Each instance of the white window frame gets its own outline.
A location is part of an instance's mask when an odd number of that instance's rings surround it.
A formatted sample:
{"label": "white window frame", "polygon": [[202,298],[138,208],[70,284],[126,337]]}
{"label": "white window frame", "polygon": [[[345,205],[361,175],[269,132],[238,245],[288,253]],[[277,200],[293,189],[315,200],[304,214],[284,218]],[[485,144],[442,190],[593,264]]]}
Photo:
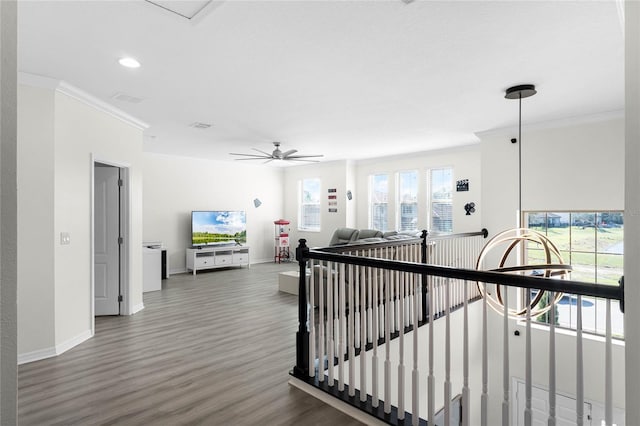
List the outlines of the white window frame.
{"label": "white window frame", "polygon": [[[453,166],[443,166],[441,167],[428,168],[427,173],[427,220],[429,232],[453,232],[454,228],[453,206],[454,182],[454,170]],[[450,198],[446,199],[434,199],[433,194],[433,172],[443,170],[450,170],[451,174],[451,187]],[[433,219],[433,206],[437,203],[451,205],[451,229],[447,231],[443,231],[440,229],[436,229]]]}
{"label": "white window frame", "polygon": [[[369,210],[368,224],[369,228],[373,229],[377,229],[381,231],[387,231],[389,224],[389,185],[390,177],[389,173],[375,173],[370,175],[369,176],[369,189],[368,212]],[[382,176],[386,177],[387,185],[386,198],[385,202],[374,203],[374,182],[377,176]],[[384,223],[380,226],[374,222],[374,207],[377,205],[386,205],[385,218]]]}
{"label": "white window frame", "polygon": [[[419,206],[418,202],[419,194],[419,174],[417,170],[404,170],[396,173],[396,227],[397,231],[414,231],[418,230],[419,214]],[[415,188],[411,188],[415,196],[415,202],[409,203],[404,203],[402,190],[403,184],[403,176],[408,176],[412,174],[415,179]],[[402,227],[402,210],[404,205],[415,205],[415,219],[413,227]]]}
{"label": "white window frame", "polygon": [[[620,253],[601,251],[598,245],[598,234],[607,231],[600,231],[594,223],[594,250],[573,249],[573,242],[572,227],[581,225],[574,225],[572,215],[587,214],[599,215],[606,213],[622,214],[624,227],[624,212],[620,210],[588,210],[572,211],[560,209],[556,210],[527,210],[522,213],[522,223],[528,228],[528,218],[530,214],[569,214],[568,222],[569,232],[568,238],[569,249],[558,247],[562,254],[565,263],[572,264],[574,255],[593,255],[594,261],[594,282],[600,284],[598,275],[599,269],[598,256],[619,256],[623,261],[624,255]],[[605,334],[605,326],[600,322],[598,310],[603,310],[604,299],[583,297],[583,332],[601,336]],[[576,295],[565,295],[563,299],[563,310],[568,303],[569,324],[566,323],[566,316],[561,324],[560,318],[556,318],[556,327],[575,331],[573,305]],[[614,323],[613,338],[623,338],[624,330],[620,331],[616,325],[614,316],[620,313],[616,303],[612,303],[612,319]],[[528,249],[526,246],[522,253],[522,264],[528,263]],[[593,314],[593,329],[589,325],[591,320],[587,317],[592,314],[589,309],[592,305],[595,310]],[[520,296],[520,305],[524,307],[526,294],[524,289]],[[548,323],[533,317],[532,322],[543,326]],[[548,234],[548,218],[545,222],[545,234]],[[586,281],[580,278],[570,277],[575,280]],[[622,321],[619,315],[617,321]]]}
{"label": "white window frame", "polygon": [[[322,187],[320,178],[306,178],[299,181],[299,191],[298,226],[298,230],[310,232],[321,232],[321,201]],[[317,197],[317,203],[315,200],[305,201],[304,195],[306,186],[305,182],[316,181],[318,186]],[[318,215],[317,218],[317,224],[307,224],[305,221],[305,206],[317,206]]]}

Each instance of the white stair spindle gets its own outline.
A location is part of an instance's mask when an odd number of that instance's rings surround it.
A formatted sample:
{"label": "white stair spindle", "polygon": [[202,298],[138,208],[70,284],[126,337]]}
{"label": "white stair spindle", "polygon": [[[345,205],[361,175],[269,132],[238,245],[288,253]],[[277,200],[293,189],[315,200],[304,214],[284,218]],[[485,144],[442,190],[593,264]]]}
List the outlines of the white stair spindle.
{"label": "white stair spindle", "polygon": [[[488,323],[487,312],[488,306],[486,297],[482,297],[482,382],[481,405],[481,426],[488,426]],[[486,283],[484,287],[486,292]]]}
{"label": "white stair spindle", "polygon": [[[405,416],[405,376],[404,353],[404,327],[402,327],[399,334],[399,352],[398,375],[398,393],[397,414],[398,420],[403,420]],[[401,300],[399,307],[400,310],[399,315],[402,321],[404,321],[405,307],[404,301],[405,295],[403,273],[398,286],[400,291],[399,296]]]}
{"label": "white stair spindle", "polygon": [[444,393],[444,418],[445,426],[450,426],[451,400],[451,380],[450,376],[451,364],[450,314],[450,279],[446,277],[445,286],[445,362],[445,370]]}
{"label": "white stair spindle", "polygon": [[465,279],[464,284],[463,311],[463,378],[462,401],[462,426],[470,426],[469,408],[470,401],[469,378],[469,329],[468,306],[468,283]]}
{"label": "white stair spindle", "polygon": [[[354,325],[354,333],[355,348],[360,348],[360,314],[361,304],[359,303],[360,297],[360,287],[359,283],[361,267],[359,266],[353,266],[355,275],[354,278],[353,285],[350,284],[350,288],[355,288],[354,303],[353,308],[350,304],[349,310],[350,314],[355,310]],[[351,295],[350,298],[351,301]]]}
{"label": "white stair spindle", "polygon": [[367,283],[365,278],[367,270],[362,270],[360,277],[360,282],[356,284],[361,287],[360,298],[361,309],[360,334],[360,346],[361,350],[360,355],[360,402],[367,402],[367,359],[366,355],[367,333],[367,315],[368,315],[365,303],[366,301],[366,289]]}
{"label": "white stair spindle", "polygon": [[418,312],[419,299],[417,296],[417,290],[420,286],[420,277],[413,277],[412,281],[414,294],[413,303],[413,319],[414,329],[412,334],[413,336],[413,359],[412,382],[412,426],[419,426],[419,403],[420,399],[419,388],[419,372],[418,368],[419,352],[418,343],[419,345],[418,336],[418,331],[417,326],[419,321]]}
{"label": "white stair spindle", "polygon": [[434,425],[435,407],[435,387],[434,364],[434,329],[433,324],[435,319],[433,314],[434,304],[434,277],[428,275],[428,310],[429,332],[429,345],[428,349],[429,353],[428,357],[429,361],[429,372],[427,382],[428,415],[428,425]]}
{"label": "white stair spindle", "polygon": [[338,319],[339,323],[338,328],[339,330],[338,349],[337,353],[338,357],[338,390],[342,392],[344,389],[345,380],[344,363],[344,355],[346,351],[346,347],[345,342],[346,338],[345,333],[346,330],[345,323],[345,264],[340,264],[339,269],[338,302]]}
{"label": "white stair spindle", "polygon": [[355,390],[356,386],[355,381],[355,325],[357,314],[354,314],[355,306],[354,297],[357,286],[354,280],[354,267],[356,270],[355,276],[357,276],[357,268],[352,265],[348,265],[349,270],[348,277],[348,316],[347,320],[348,338],[349,380],[349,389],[348,393],[352,398],[355,394]]}
{"label": "white stair spindle", "polygon": [[576,342],[576,422],[576,426],[584,426],[584,382],[583,357],[582,322],[582,295],[577,295],[577,309]]}
{"label": "white stair spindle", "polygon": [[333,266],[331,262],[328,262],[327,271],[327,303],[326,301],[327,309],[327,342],[328,358],[327,363],[329,386],[335,386],[335,372],[334,368],[335,352],[334,332],[335,328],[334,313],[334,301],[335,297],[334,292],[334,282],[336,274],[333,271]]}
{"label": "white stair spindle", "polygon": [[525,290],[526,315],[525,358],[525,399],[524,422],[525,426],[532,426],[532,409],[531,405],[532,401],[532,358],[531,354],[532,348],[531,323],[531,289],[527,288]]}
{"label": "white stair spindle", "polygon": [[509,411],[509,382],[510,378],[509,367],[509,331],[508,290],[507,286],[503,286],[503,301],[504,305],[503,314],[503,390],[502,413],[502,426],[510,426]]}
{"label": "white stair spindle", "polygon": [[612,378],[612,337],[611,314],[611,299],[606,299],[606,328],[605,351],[605,422],[606,426],[611,426],[613,425]]}
{"label": "white stair spindle", "polygon": [[[555,304],[549,311],[549,391],[549,409],[548,426],[556,426],[556,358],[555,335]],[[554,300],[555,296],[555,292],[549,292],[548,296],[550,301]]]}
{"label": "white stair spindle", "polygon": [[[390,344],[392,316],[386,311],[385,320],[385,351],[384,374],[384,412],[387,414],[391,412],[391,379]],[[385,271],[384,275],[385,277],[384,283],[385,291],[385,306],[391,306],[391,295],[390,297],[391,290],[390,279],[392,275],[389,271]]]}
{"label": "white stair spindle", "polygon": [[372,304],[372,334],[373,338],[372,342],[373,348],[371,368],[372,374],[372,407],[377,408],[379,405],[379,396],[378,367],[378,312],[379,314],[378,306],[379,302],[378,295],[378,283],[379,271],[375,270],[372,274],[373,275]]}
{"label": "white stair spindle", "polygon": [[[313,377],[315,376],[316,344],[316,337],[315,312],[314,287],[315,289],[314,275],[312,272],[309,277],[308,295],[309,327],[309,338],[308,355],[309,377]],[[313,260],[310,260],[311,271],[313,271]],[[306,280],[306,276],[302,278]]]}
{"label": "white stair spindle", "polygon": [[[318,294],[319,301],[318,304],[319,324],[318,349],[319,350],[318,357],[318,378],[319,382],[324,382],[324,371],[325,349],[326,344],[325,339],[325,308],[324,293],[327,287],[324,285],[323,270],[320,261],[317,268],[318,272],[318,282],[317,284],[319,289]],[[313,266],[311,272],[311,276],[315,275]]]}
{"label": "white stair spindle", "polygon": [[[367,271],[367,287],[368,291],[366,292],[367,298],[367,303],[366,307],[367,317],[366,315],[367,321],[366,320],[367,328],[367,342],[373,342],[372,337],[374,335],[372,332],[372,313],[373,309],[372,298],[372,268],[368,266]],[[371,257],[371,249],[369,249],[369,257]]]}

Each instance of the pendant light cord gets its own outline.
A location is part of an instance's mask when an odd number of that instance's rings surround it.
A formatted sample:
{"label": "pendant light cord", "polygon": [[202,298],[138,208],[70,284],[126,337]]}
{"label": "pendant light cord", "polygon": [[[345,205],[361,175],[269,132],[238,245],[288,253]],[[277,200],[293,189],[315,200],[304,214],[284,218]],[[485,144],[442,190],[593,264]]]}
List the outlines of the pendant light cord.
{"label": "pendant light cord", "polygon": [[522,228],[522,149],[521,136],[522,116],[521,112],[522,92],[519,95],[519,110],[518,143],[519,167],[518,171],[519,175],[519,181],[518,194],[519,198],[518,203],[518,216],[517,220],[518,228]]}

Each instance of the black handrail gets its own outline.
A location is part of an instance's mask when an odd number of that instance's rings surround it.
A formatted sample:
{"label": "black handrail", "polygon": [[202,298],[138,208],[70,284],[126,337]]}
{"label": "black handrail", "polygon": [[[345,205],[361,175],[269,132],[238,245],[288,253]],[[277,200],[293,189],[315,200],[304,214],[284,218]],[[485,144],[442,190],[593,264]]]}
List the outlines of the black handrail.
{"label": "black handrail", "polygon": [[508,274],[499,272],[461,269],[451,267],[374,258],[369,258],[345,254],[337,254],[308,249],[304,252],[303,259],[312,259],[336,262],[367,267],[374,267],[387,270],[396,270],[411,273],[480,282],[491,283],[513,287],[537,289],[556,292],[560,292],[618,300],[623,302],[624,296],[620,286],[603,285],[571,280],[548,279],[543,277]]}

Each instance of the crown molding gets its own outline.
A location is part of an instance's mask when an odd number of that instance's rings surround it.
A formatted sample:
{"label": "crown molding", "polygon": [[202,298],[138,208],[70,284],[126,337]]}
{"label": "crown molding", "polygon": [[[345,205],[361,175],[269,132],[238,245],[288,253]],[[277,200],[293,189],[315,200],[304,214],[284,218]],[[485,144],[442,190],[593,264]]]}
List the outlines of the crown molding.
{"label": "crown molding", "polygon": [[64,81],[58,80],[48,77],[23,72],[19,72],[18,77],[19,84],[34,87],[42,88],[52,90],[66,95],[87,105],[122,121],[141,130],[149,128],[148,124],[142,121],[86,92]]}
{"label": "crown molding", "polygon": [[[544,130],[581,125],[591,123],[621,119],[625,119],[625,114],[624,110],[617,110],[600,113],[573,117],[549,121],[527,124],[522,124],[522,129],[528,131]],[[517,132],[518,128],[519,127],[516,125],[476,132],[475,134],[480,140],[484,137]]]}

